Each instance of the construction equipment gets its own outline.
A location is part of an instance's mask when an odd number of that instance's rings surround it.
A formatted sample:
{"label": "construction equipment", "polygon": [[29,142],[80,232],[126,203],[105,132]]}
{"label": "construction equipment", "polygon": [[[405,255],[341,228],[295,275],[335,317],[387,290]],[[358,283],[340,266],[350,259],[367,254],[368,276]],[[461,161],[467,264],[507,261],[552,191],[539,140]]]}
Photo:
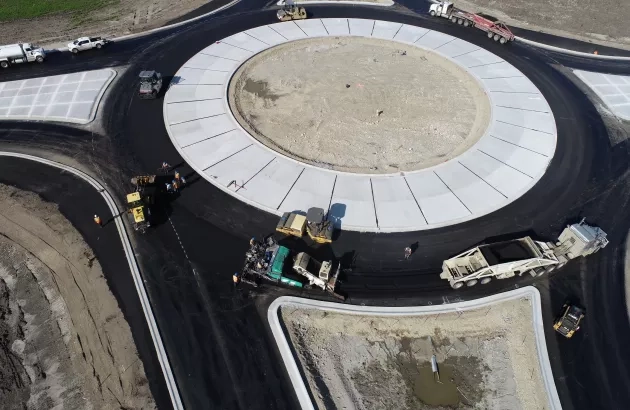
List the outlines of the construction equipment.
{"label": "construction equipment", "polygon": [[569,303],[565,303],[562,309],[562,313],[556,320],[553,327],[556,331],[562,335],[567,338],[571,338],[574,334],[580,328],[579,324],[584,317],[584,311],[580,308],[574,305],[570,305]]}
{"label": "construction equipment", "polygon": [[287,21],[305,19],[307,18],[307,14],[305,8],[296,6],[295,4],[285,4],[282,8],[277,11],[277,18],[281,21]]}
{"label": "construction equipment", "polygon": [[132,178],[131,183],[136,187],[135,191],[127,195],[128,212],[131,214],[133,226],[136,231],[143,233],[150,227],[151,212],[150,208],[155,202],[155,198],[158,193],[158,188],[156,185],[156,175],[138,176]]}
{"label": "construction equipment", "polygon": [[563,267],[569,260],[592,254],[605,247],[608,243],[605,232],[599,228],[586,225],[583,219],[580,223],[567,226],[563,231],[556,243],[534,241],[529,236],[518,239],[478,246],[444,261],[442,267],[441,278],[447,280],[454,289],[459,289],[464,285],[473,286],[479,282],[487,285],[493,278],[504,279],[529,273],[533,276],[539,276]]}
{"label": "construction equipment", "polygon": [[140,80],[140,84],[139,88],[138,93],[139,98],[144,99],[153,99],[157,98],[162,86],[162,78],[161,74],[153,70],[148,70],[146,71],[141,71],[139,75]]}
{"label": "construction equipment", "polygon": [[333,222],[326,219],[326,215],[323,209],[319,208],[310,208],[307,212],[306,216],[295,212],[285,212],[280,219],[275,230],[284,234],[298,237],[302,237],[306,232],[311,239],[317,243],[331,243],[333,239],[334,227]]}
{"label": "construction equipment", "polygon": [[19,44],[0,45],[0,67],[4,68],[8,68],[10,65],[29,62],[36,62],[40,63],[44,61],[46,55],[43,48],[39,48],[29,43],[17,43]]}
{"label": "construction equipment", "polygon": [[447,1],[443,1],[439,3],[431,5],[429,11],[430,15],[449,19],[451,22],[468,27],[474,27],[487,33],[488,38],[503,44],[514,40],[515,36],[511,31],[504,23],[497,21],[494,22],[486,18],[476,14],[467,12],[456,8],[452,2]]}
{"label": "construction equipment", "polygon": [[[279,245],[273,236],[269,235],[259,242],[252,238],[250,242],[250,248],[246,253],[245,263],[241,273],[234,276],[235,282],[244,282],[258,287],[262,280],[285,284],[290,286],[307,289],[314,285],[342,299],[344,297],[334,292],[339,272],[339,266],[331,276],[332,266],[332,261],[321,263],[304,253],[299,253],[296,257],[291,270],[287,269],[287,261],[291,253],[289,249]],[[299,275],[292,277],[295,272]]]}

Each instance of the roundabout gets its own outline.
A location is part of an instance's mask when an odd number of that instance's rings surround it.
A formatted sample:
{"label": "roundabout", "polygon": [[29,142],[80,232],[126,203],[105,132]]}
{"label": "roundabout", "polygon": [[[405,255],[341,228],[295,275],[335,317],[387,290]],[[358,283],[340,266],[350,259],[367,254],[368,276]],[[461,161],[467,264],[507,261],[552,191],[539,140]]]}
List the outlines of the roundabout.
{"label": "roundabout", "polygon": [[[178,70],[166,95],[164,117],[169,138],[181,155],[203,178],[242,201],[276,215],[315,206],[325,209],[343,230],[382,232],[413,231],[457,224],[491,213],[521,197],[543,176],[555,152],[557,132],[554,116],[541,92],[522,72],[496,55],[461,39],[436,31],[405,24],[365,19],[314,19],[256,27],[218,41],[196,54]],[[293,70],[285,61],[302,61],[303,67]],[[420,97],[415,106],[408,101],[415,95]],[[316,66],[324,60],[329,64],[325,68]],[[309,63],[315,63],[310,73],[306,71]],[[431,103],[436,109],[425,108]]]}

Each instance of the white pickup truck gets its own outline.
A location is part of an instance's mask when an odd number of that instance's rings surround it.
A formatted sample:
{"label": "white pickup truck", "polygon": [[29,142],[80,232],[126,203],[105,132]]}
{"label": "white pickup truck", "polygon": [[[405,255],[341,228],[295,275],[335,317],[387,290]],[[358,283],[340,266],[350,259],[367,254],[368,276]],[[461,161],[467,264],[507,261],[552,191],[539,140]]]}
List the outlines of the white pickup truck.
{"label": "white pickup truck", "polygon": [[79,52],[95,48],[99,49],[111,41],[100,37],[81,37],[67,45],[70,51],[75,54]]}

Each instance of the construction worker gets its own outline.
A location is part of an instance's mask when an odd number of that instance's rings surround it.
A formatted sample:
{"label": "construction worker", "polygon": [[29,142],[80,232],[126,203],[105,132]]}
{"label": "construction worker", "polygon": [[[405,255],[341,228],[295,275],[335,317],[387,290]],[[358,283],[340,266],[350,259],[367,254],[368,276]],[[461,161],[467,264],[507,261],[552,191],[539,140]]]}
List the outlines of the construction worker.
{"label": "construction worker", "polygon": [[94,219],[93,217],[95,223],[100,227],[102,227],[102,222],[101,218],[97,215],[94,215]]}
{"label": "construction worker", "polygon": [[410,257],[412,253],[412,249],[410,247],[406,247],[404,251],[405,253],[405,258],[407,261]]}
{"label": "construction worker", "polygon": [[182,176],[180,179],[181,186],[185,185],[186,183],[186,181],[184,177]]}
{"label": "construction worker", "polygon": [[166,185],[166,189],[168,193],[171,193],[173,190],[172,185],[169,183],[164,184]]}
{"label": "construction worker", "polygon": [[175,178],[172,182],[173,191],[176,192],[178,192],[179,184],[177,180]]}
{"label": "construction worker", "polygon": [[171,166],[166,162],[165,161],[162,163],[161,170],[165,173],[166,173],[170,170]]}
{"label": "construction worker", "polygon": [[236,285],[240,282],[240,278],[238,273],[234,273],[233,278],[234,285]]}
{"label": "construction worker", "polygon": [[175,170],[175,175],[174,173],[175,180],[180,181],[180,175],[179,171]]}

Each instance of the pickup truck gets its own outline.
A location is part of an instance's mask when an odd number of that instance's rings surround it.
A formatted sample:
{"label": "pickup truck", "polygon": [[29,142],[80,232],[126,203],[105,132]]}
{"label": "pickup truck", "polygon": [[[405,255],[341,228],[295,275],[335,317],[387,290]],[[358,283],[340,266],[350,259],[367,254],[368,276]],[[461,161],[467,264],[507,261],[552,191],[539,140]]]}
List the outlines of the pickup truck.
{"label": "pickup truck", "polygon": [[101,37],[81,37],[67,45],[70,51],[75,54],[81,51],[87,50],[95,48],[100,49],[106,44],[110,42],[110,41]]}

